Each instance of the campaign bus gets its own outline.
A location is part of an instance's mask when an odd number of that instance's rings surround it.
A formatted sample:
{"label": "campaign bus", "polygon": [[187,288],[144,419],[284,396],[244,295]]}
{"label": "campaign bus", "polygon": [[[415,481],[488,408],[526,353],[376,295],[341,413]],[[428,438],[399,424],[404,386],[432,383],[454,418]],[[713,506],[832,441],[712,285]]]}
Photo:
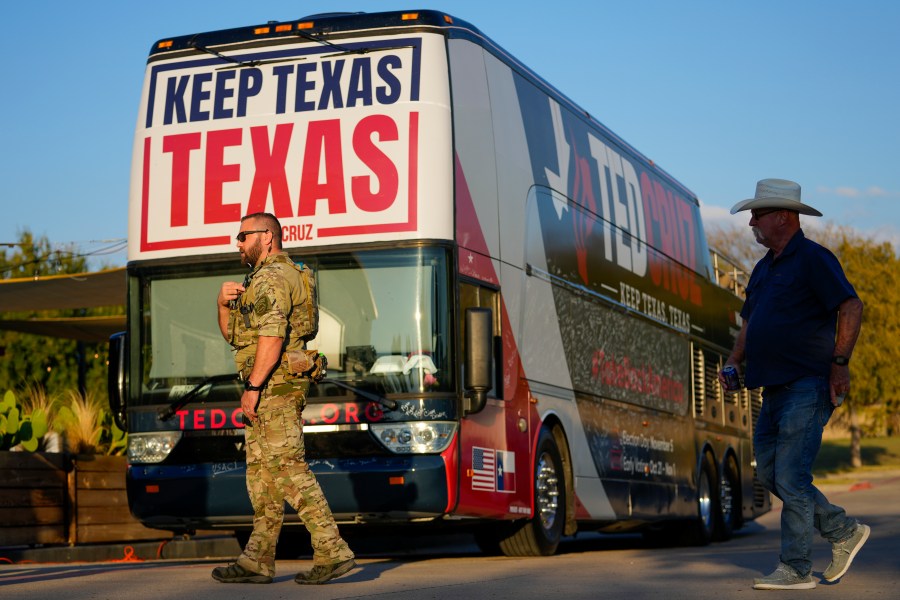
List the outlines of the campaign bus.
{"label": "campaign bus", "polygon": [[[722,283],[729,268],[708,248],[696,195],[474,27],[440,11],[317,14],[306,18],[162,39],[150,49],[138,115],[131,170],[126,331],[110,340],[110,404],[128,438],[127,489],[131,513],[147,526],[184,533],[210,529],[249,532],[253,513],[246,493],[241,389],[230,348],[219,332],[214,300],[223,281],[244,278],[234,240],[242,215],[266,211],[278,216],[285,251],[315,272],[320,312],[319,334],[310,345],[328,358],[327,378],[311,387],[303,415],[307,457],[341,526],[442,526],[468,528],[484,550],[524,556],[553,554],[562,538],[578,531],[641,532],[680,544],[724,540],[743,524],[770,509],[769,497],[755,480],[751,438],[761,400],[757,392],[724,392],[716,377],[741,325],[736,287]],[[285,531],[302,524],[288,510]]]}

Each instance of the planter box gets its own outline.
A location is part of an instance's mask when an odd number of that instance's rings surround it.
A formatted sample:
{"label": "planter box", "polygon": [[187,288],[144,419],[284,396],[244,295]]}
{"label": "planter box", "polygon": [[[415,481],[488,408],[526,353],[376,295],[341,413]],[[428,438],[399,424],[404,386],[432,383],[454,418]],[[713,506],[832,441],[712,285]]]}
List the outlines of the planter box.
{"label": "planter box", "polygon": [[0,452],[0,547],[5,546],[67,543],[67,489],[66,456],[62,454],[17,452]]}
{"label": "planter box", "polygon": [[126,457],[115,456],[14,452],[0,452],[0,546],[66,544],[70,545],[109,542],[123,542],[172,538],[172,532],[147,528],[130,515],[125,487]]}

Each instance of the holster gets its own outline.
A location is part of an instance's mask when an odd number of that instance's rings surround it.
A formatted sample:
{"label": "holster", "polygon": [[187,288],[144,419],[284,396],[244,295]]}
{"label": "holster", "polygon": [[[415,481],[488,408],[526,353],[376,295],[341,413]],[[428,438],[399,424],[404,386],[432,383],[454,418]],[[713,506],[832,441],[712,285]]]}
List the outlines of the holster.
{"label": "holster", "polygon": [[285,352],[283,361],[287,366],[289,374],[298,377],[308,377],[313,383],[317,383],[327,375],[327,360],[324,354],[320,354],[317,350],[293,350]]}
{"label": "holster", "polygon": [[284,356],[284,362],[287,366],[288,373],[295,376],[304,376],[315,366],[315,358],[318,353],[316,350],[303,350],[293,350],[285,351]]}

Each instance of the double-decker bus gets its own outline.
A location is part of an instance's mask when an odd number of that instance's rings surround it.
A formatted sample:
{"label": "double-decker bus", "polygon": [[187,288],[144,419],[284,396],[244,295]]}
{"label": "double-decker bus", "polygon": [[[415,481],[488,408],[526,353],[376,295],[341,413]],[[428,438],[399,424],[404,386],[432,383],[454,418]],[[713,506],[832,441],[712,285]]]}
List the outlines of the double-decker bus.
{"label": "double-decker bus", "polygon": [[[754,480],[751,434],[760,396],[722,391],[716,375],[740,327],[740,298],[718,281],[722,265],[712,262],[695,195],[470,24],[438,11],[332,14],[162,39],[150,50],[136,127],[130,194],[127,331],[110,340],[110,402],[117,419],[128,432],[127,488],[131,513],[148,526],[180,532],[250,529],[252,512],[245,489],[244,435],[234,363],[216,323],[215,297],[222,282],[244,277],[233,240],[242,215],[266,210],[280,218],[285,251],[317,273],[320,331],[312,344],[328,357],[328,377],[311,389],[304,415],[307,457],[341,525],[468,525],[482,548],[512,555],[547,555],[575,531],[637,531],[691,544],[726,538],[746,521],[769,509],[769,497]],[[300,523],[288,512],[285,531]]]}

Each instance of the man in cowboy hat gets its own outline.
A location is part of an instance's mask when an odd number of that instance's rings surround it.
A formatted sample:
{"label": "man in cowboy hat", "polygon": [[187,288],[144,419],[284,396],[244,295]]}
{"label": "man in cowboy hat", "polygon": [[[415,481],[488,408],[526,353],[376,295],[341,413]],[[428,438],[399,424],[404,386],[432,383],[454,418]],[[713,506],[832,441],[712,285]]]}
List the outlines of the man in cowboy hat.
{"label": "man in cowboy hat", "polygon": [[741,312],[743,324],[726,364],[739,368],[746,361],[745,384],[749,389],[763,387],[763,405],[753,434],[758,476],[762,484],[783,502],[781,521],[782,537],[779,567],[770,575],[755,579],[754,589],[811,589],[817,585],[812,576],[811,550],[814,528],[832,544],[833,560],[822,576],[831,583],[842,577],[869,536],[870,528],[847,516],[843,509],[830,503],[814,485],[811,469],[821,444],[823,427],[851,388],[848,364],[860,330],[863,305],[834,255],[827,249],[806,238],[800,226],[799,215],[822,216],[819,211],[801,202],[799,184],[784,179],[765,179],[758,182],[755,197],[737,203],[730,212],[751,211],[750,225],[758,243],[770,249],[754,268],[746,289],[746,299]]}

